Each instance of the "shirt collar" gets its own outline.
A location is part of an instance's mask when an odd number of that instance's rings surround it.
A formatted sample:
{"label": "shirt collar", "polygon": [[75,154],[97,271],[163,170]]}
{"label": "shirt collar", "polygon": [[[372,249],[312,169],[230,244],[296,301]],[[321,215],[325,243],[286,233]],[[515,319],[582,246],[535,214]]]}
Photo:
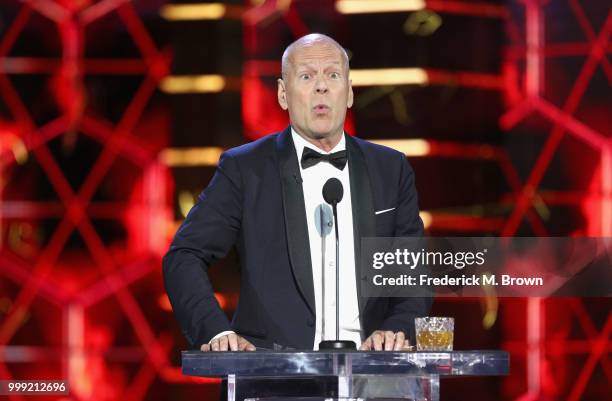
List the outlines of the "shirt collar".
{"label": "shirt collar", "polygon": [[300,160],[303,152],[304,147],[308,147],[322,154],[328,154],[344,150],[346,149],[346,144],[345,133],[343,133],[339,142],[330,152],[326,152],[312,144],[306,140],[295,131],[293,127],[291,127],[291,132],[293,141],[298,159],[298,161]]}

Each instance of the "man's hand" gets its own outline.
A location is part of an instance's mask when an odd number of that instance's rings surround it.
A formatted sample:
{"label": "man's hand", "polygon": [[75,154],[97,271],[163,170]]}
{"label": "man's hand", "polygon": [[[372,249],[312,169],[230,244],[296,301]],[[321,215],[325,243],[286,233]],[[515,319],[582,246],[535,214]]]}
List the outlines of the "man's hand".
{"label": "man's hand", "polygon": [[405,334],[401,331],[396,332],[388,331],[376,330],[362,343],[360,350],[368,351],[373,350],[379,351],[383,350],[388,351],[407,351],[413,349],[410,345],[409,340],[405,339]]}
{"label": "man's hand", "polygon": [[255,351],[256,347],[247,340],[240,336],[234,333],[230,333],[221,337],[211,340],[210,344],[203,344],[201,347],[201,351],[207,352],[210,351]]}

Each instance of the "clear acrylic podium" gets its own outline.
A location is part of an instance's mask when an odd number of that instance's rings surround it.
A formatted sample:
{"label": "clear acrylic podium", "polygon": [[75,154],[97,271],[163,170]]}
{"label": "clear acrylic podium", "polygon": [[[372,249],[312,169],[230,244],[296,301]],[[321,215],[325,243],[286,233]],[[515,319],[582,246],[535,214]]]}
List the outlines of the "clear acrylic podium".
{"label": "clear acrylic podium", "polygon": [[182,351],[182,371],[184,375],[227,378],[227,401],[237,401],[236,392],[240,386],[249,386],[266,380],[301,377],[312,377],[314,381],[319,377],[333,378],[337,383],[333,390],[315,397],[289,393],[270,396],[249,396],[250,399],[268,400],[350,400],[355,399],[376,400],[405,399],[419,401],[439,401],[440,377],[471,376],[486,376],[507,375],[509,371],[509,357],[507,352],[499,351],[408,352],[381,351],[377,352],[353,351],[348,352],[320,351],[290,352],[286,351],[220,352]]}

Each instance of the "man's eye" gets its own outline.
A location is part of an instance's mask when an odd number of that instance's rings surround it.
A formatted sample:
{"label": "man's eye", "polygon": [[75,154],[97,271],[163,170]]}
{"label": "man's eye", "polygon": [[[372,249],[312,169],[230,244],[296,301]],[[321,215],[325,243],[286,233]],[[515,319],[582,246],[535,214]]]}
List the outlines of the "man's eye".
{"label": "man's eye", "polygon": [[340,78],[340,74],[336,72],[332,72],[330,75],[331,78],[334,79]]}
{"label": "man's eye", "polygon": [[299,77],[304,80],[308,80],[310,78],[310,74],[303,74]]}

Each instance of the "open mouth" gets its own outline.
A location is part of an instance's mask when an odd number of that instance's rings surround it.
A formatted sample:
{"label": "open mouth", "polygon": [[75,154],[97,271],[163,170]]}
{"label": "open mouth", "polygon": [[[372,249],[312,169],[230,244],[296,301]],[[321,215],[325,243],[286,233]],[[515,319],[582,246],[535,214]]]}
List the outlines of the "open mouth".
{"label": "open mouth", "polygon": [[318,104],[312,109],[316,112],[314,113],[321,114],[326,113],[331,109],[326,105],[322,104]]}

